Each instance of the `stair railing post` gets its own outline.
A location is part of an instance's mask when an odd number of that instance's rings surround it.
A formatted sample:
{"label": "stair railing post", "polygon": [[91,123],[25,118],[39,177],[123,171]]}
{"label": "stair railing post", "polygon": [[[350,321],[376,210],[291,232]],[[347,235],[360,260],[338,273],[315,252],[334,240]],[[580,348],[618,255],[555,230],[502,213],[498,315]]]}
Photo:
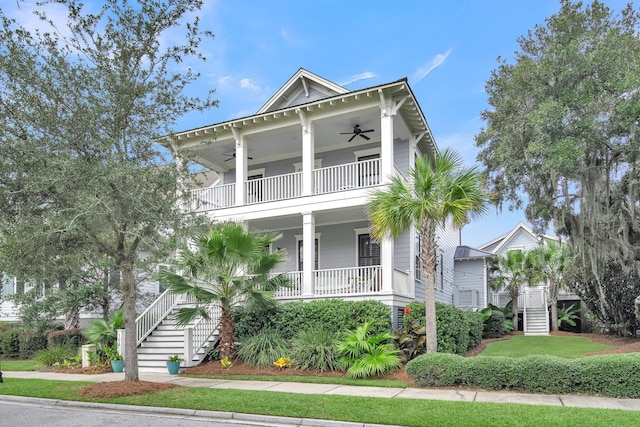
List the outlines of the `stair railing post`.
{"label": "stair railing post", "polygon": [[125,352],[125,329],[117,329],[117,351],[119,354],[124,356]]}
{"label": "stair railing post", "polygon": [[192,360],[193,356],[192,352],[193,344],[193,326],[187,326],[184,330],[184,367],[188,367],[192,366]]}

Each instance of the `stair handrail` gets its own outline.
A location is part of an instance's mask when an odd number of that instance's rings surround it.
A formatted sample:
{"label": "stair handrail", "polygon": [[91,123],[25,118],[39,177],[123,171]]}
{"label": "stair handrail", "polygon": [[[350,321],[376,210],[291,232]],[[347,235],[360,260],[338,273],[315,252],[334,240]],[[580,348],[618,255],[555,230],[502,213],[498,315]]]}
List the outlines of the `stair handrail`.
{"label": "stair handrail", "polygon": [[221,307],[217,304],[209,304],[206,309],[209,318],[200,317],[192,326],[185,328],[185,346],[184,350],[185,354],[184,361],[189,366],[197,352],[206,345],[210,337],[218,327],[221,315]]}
{"label": "stair handrail", "polygon": [[137,346],[139,346],[144,340],[167,316],[175,306],[179,297],[168,289],[163,293],[140,315],[136,319],[136,330]]}

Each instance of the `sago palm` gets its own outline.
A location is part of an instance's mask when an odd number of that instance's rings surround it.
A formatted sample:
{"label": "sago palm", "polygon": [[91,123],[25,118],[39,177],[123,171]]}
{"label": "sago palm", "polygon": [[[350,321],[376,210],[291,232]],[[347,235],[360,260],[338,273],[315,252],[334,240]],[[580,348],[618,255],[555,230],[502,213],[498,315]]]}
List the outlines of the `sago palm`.
{"label": "sago palm", "polygon": [[369,215],[372,225],[372,234],[377,240],[381,240],[387,235],[397,237],[403,232],[415,227],[420,236],[421,242],[419,257],[425,277],[426,328],[426,353],[434,353],[437,349],[436,315],[435,310],[435,272],[437,264],[436,227],[450,221],[454,227],[459,228],[469,222],[471,218],[485,213],[488,207],[487,196],[482,187],[480,174],[475,167],[465,168],[460,155],[452,150],[448,149],[441,153],[436,153],[433,159],[425,157],[416,158],[415,167],[409,171],[407,178],[400,176],[394,176],[387,188],[374,191],[369,207]]}
{"label": "sago palm", "polygon": [[170,269],[160,271],[159,278],[166,283],[174,293],[191,295],[196,301],[194,307],[180,309],[177,318],[179,325],[186,325],[198,317],[208,319],[210,306],[216,304],[221,308],[219,349],[221,357],[233,358],[235,338],[232,308],[239,304],[254,304],[264,307],[274,303],[273,294],[279,287],[289,285],[285,274],[273,274],[274,269],[287,258],[282,251],[270,252],[269,247],[279,236],[266,233],[256,233],[246,230],[241,224],[225,223],[211,229],[210,233],[195,238],[190,248],[183,249]]}

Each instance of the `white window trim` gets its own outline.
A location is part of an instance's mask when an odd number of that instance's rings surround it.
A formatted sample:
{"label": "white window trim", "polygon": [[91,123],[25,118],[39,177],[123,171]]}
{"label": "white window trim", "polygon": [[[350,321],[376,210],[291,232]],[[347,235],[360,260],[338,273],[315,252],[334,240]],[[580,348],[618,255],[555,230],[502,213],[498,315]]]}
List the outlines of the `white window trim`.
{"label": "white window trim", "polygon": [[381,151],[380,147],[375,147],[373,148],[367,149],[354,151],[355,159],[357,162],[360,157],[368,156],[376,154],[380,155]]}
{"label": "white window trim", "polygon": [[265,177],[265,168],[258,168],[260,169],[248,170],[247,173],[247,178],[250,176],[261,175],[264,179]]}
{"label": "white window trim", "polygon": [[[321,158],[314,160],[314,169],[318,169],[322,167],[322,163],[323,159]],[[302,162],[296,162],[294,163],[293,164],[294,168],[294,172],[300,172],[302,169]]]}

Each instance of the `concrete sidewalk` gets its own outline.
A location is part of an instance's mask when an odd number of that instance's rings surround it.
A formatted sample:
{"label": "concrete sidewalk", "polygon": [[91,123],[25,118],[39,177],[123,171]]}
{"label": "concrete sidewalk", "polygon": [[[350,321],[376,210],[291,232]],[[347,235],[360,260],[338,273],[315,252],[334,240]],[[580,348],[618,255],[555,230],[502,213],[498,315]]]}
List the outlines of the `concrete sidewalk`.
{"label": "concrete sidewalk", "polygon": [[[182,386],[226,389],[255,390],[304,394],[319,394],[390,398],[400,398],[471,402],[488,402],[575,407],[601,409],[614,409],[640,411],[640,399],[613,398],[576,395],[559,395],[529,394],[510,392],[413,388],[394,388],[303,383],[271,381],[248,381],[217,379],[206,379],[182,377],[162,372],[140,372],[140,380],[144,381],[174,383]],[[3,372],[3,377],[7,380],[18,378],[29,378],[59,380],[99,382],[110,381],[119,381],[124,379],[124,373],[111,373],[91,375],[44,372],[10,372]]]}

